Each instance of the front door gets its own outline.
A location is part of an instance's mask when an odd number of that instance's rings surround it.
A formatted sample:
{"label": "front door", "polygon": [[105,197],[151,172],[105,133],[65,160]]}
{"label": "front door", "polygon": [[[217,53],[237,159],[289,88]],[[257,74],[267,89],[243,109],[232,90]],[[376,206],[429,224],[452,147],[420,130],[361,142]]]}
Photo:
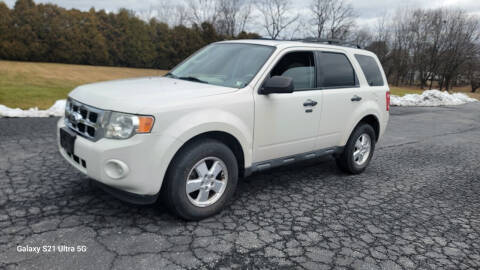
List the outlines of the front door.
{"label": "front door", "polygon": [[317,91],[315,57],[312,51],[297,50],[284,53],[275,64],[267,76],[283,76],[292,78],[294,85],[294,92],[287,94],[277,94],[261,95],[255,92],[255,116],[254,139],[254,162],[260,162],[307,152],[315,150],[315,144],[318,134],[322,101],[322,91]]}

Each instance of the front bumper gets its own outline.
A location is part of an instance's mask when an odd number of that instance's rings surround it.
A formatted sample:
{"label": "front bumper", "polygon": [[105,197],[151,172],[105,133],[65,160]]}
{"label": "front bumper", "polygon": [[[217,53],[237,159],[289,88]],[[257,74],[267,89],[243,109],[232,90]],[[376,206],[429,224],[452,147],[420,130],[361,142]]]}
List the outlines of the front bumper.
{"label": "front bumper", "polygon": [[156,202],[158,197],[158,193],[154,195],[142,195],[125,191],[123,190],[112,187],[95,180],[91,180],[92,184],[100,188],[106,192],[123,201],[134,204],[139,205],[144,205],[151,204]]}
{"label": "front bumper", "polygon": [[[162,158],[164,153],[163,148],[175,143],[175,139],[151,134],[138,134],[129,139],[124,140],[102,139],[94,142],[78,135],[75,141],[74,151],[73,155],[68,155],[66,151],[61,147],[59,137],[59,130],[65,126],[63,117],[57,122],[57,145],[62,156],[74,167],[89,177],[99,182],[102,188],[122,199],[134,203],[143,203],[140,201],[127,199],[138,195],[140,199],[145,197],[145,201],[153,200],[153,196],[157,196],[160,190],[165,171],[168,166],[169,159]],[[107,164],[111,161],[119,161],[128,167],[128,173],[120,178],[112,178],[111,174],[107,173]],[[125,194],[129,196],[120,196]],[[113,192],[116,190],[120,192]]]}

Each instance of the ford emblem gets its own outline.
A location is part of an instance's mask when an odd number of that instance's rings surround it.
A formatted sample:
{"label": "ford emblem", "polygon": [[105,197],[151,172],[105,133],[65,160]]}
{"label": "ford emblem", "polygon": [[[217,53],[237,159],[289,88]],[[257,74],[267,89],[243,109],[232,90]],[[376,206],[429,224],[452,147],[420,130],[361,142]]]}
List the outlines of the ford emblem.
{"label": "ford emblem", "polygon": [[82,118],[81,114],[77,112],[72,112],[70,115],[70,121],[75,124],[77,124]]}

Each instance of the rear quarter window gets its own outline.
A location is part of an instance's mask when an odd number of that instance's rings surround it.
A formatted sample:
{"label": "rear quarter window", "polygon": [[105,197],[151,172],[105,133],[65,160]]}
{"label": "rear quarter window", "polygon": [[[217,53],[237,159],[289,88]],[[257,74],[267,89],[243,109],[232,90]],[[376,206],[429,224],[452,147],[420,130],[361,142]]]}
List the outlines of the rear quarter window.
{"label": "rear quarter window", "polygon": [[382,86],[384,85],[384,81],[379,67],[376,61],[373,57],[365,55],[361,55],[357,54],[354,56],[360,65],[369,85],[372,86]]}

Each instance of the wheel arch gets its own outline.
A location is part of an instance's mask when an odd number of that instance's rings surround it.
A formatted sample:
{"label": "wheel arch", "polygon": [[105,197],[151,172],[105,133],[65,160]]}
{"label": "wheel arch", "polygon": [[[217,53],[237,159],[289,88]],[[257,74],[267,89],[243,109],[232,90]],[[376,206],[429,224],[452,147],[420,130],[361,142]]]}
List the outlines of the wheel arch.
{"label": "wheel arch", "polygon": [[170,163],[173,161],[180,151],[189,145],[193,144],[204,139],[213,139],[223,143],[232,151],[236,158],[239,170],[239,176],[243,175],[245,168],[245,153],[239,140],[233,135],[227,132],[223,131],[216,130],[214,131],[207,131],[196,135],[187,140],[176,152]]}
{"label": "wheel arch", "polygon": [[370,114],[366,114],[362,117],[354,122],[354,124],[348,131],[344,136],[343,141],[343,145],[347,143],[348,140],[354,131],[360,124],[365,123],[371,125],[375,132],[376,140],[377,141],[378,141],[380,133],[380,122],[378,116],[372,113],[368,113]]}
{"label": "wheel arch", "polygon": [[366,123],[370,125],[374,129],[375,133],[375,137],[376,141],[378,141],[380,132],[380,124],[379,119],[375,116],[376,115],[371,114],[364,116],[355,126],[354,131],[356,127],[357,127],[362,123]]}

